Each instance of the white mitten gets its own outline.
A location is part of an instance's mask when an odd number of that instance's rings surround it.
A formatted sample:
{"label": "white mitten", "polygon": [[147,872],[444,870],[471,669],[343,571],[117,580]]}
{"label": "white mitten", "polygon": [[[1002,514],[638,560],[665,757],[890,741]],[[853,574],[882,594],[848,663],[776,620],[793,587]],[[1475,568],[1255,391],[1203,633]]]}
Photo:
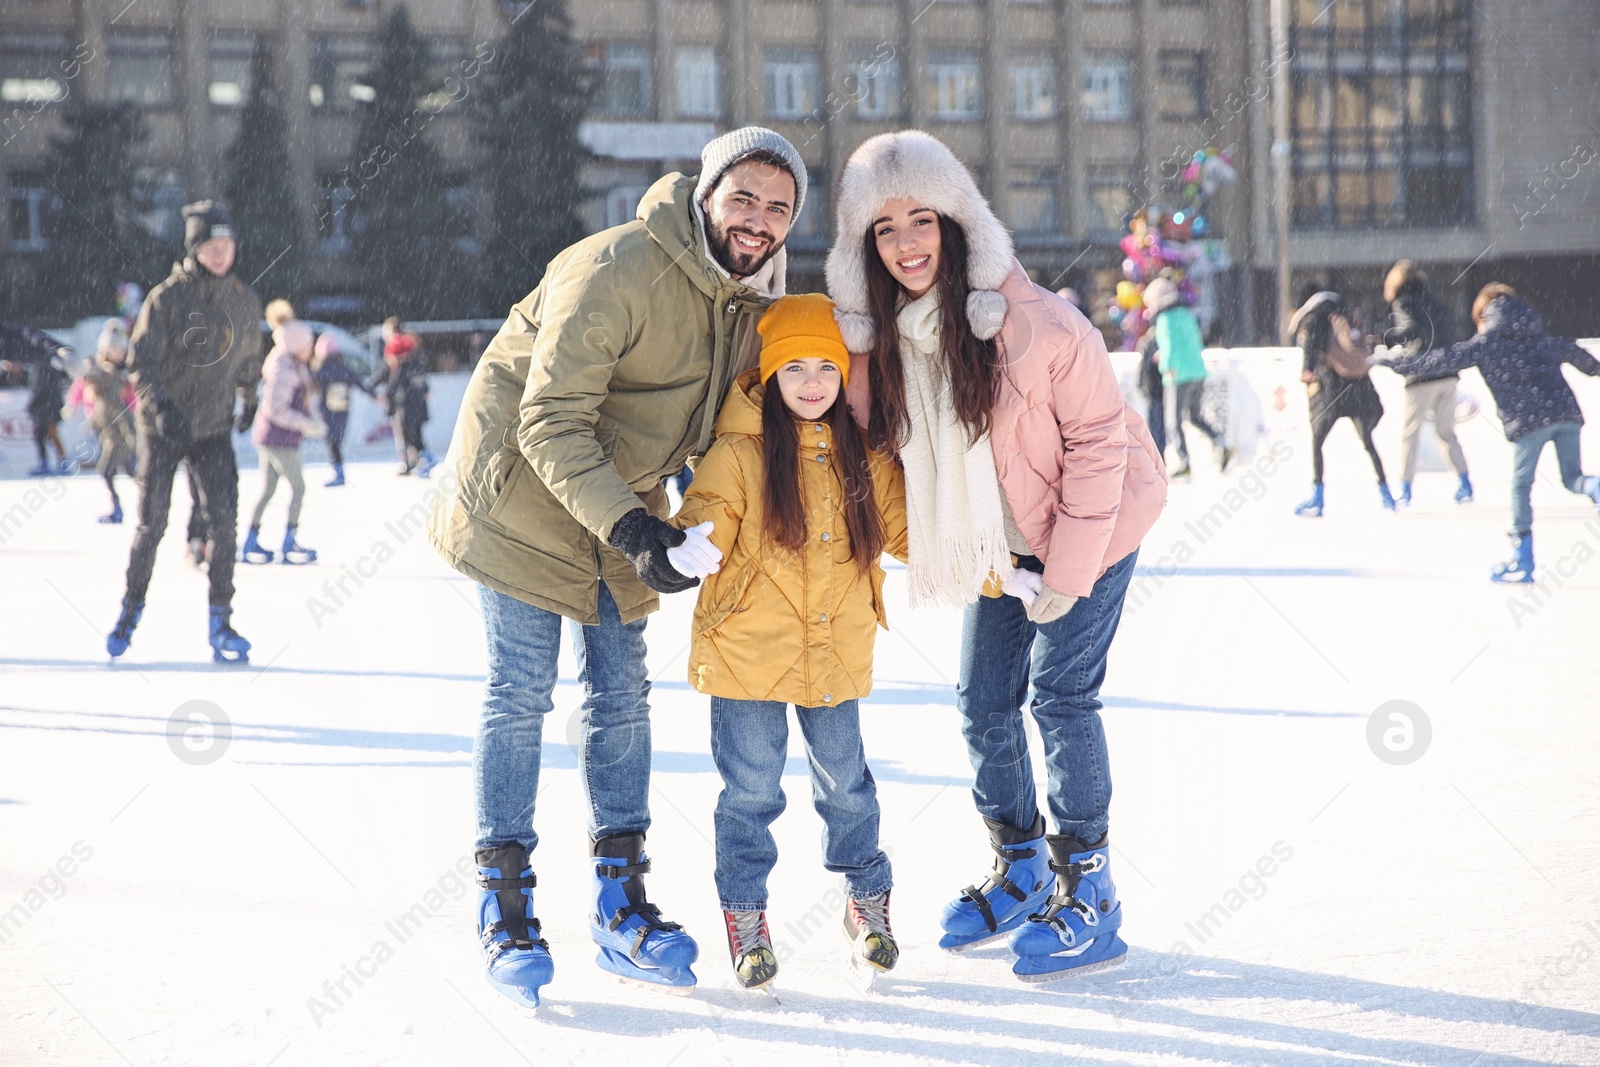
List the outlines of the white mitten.
{"label": "white mitten", "polygon": [[1016,597],[1027,607],[1033,605],[1043,586],[1042,575],[1030,570],[1015,568],[1009,577],[1002,582],[1002,591],[1005,595]]}
{"label": "white mitten", "polygon": [[701,579],[719,571],[723,553],[708,539],[715,525],[708,520],[684,531],[686,540],[681,544],[666,550],[668,561],[674,569],[686,577]]}

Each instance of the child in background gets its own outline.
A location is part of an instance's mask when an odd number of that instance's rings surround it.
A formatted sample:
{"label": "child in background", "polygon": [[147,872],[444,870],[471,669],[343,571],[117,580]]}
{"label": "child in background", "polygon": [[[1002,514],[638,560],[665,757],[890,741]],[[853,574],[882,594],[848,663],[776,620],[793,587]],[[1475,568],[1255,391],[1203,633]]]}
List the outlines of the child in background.
{"label": "child in background", "polygon": [[674,523],[692,534],[672,563],[704,581],[694,615],[689,681],[711,697],[712,755],[725,784],[716,806],[716,880],[735,971],[745,988],[764,988],[778,971],[766,922],[767,880],[778,856],[770,825],[786,807],[781,782],[788,741],[787,704],[793,703],[805,741],[815,807],[824,820],[823,848],[826,869],[845,876],[849,894],[844,923],[854,947],[852,963],[887,972],[899,956],[889,922],[890,862],[878,845],[879,808],[860,733],[857,700],[871,692],[874,629],[884,623],[880,555],[885,550],[904,560],[907,548],[903,474],[893,460],[867,449],[842,395],[851,362],[826,296],[790,295],[775,302],[758,324],[764,342],[759,367],[736,380],[717,420],[715,442],[698,468]]}
{"label": "child in background", "polygon": [[350,388],[354,386],[373,397],[374,391],[351,370],[333,335],[325,332],[315,342],[312,373],[321,394],[321,405],[328,432],[326,441],[334,473],[326,487],[337,487],[345,484],[342,445],[348,422]]}
{"label": "child in background", "polygon": [[1226,472],[1232,457],[1223,434],[1208,423],[1201,409],[1208,372],[1203,357],[1203,338],[1196,315],[1185,303],[1177,287],[1168,277],[1158,277],[1145,289],[1144,298],[1151,327],[1146,336],[1154,335],[1154,350],[1164,386],[1172,388],[1175,395],[1174,438],[1180,465],[1172,474],[1173,478],[1190,476],[1191,467],[1184,425],[1192,425],[1211,439],[1220,471]]}
{"label": "child in background", "polygon": [[1539,458],[1546,444],[1554,444],[1562,484],[1571,492],[1585,495],[1600,505],[1600,476],[1583,474],[1579,437],[1584,418],[1577,400],[1561,369],[1567,362],[1586,375],[1600,376],[1600,361],[1572,340],[1548,335],[1538,313],[1508,285],[1493,282],[1479,291],[1471,311],[1477,334],[1461,343],[1413,355],[1374,357],[1371,362],[1407,376],[1429,376],[1477,366],[1494,397],[1505,433],[1514,448],[1510,535],[1513,551],[1511,559],[1491,568],[1493,582],[1530,583],[1534,581],[1531,492]]}
{"label": "child in background", "polygon": [[96,356],[86,363],[79,385],[82,403],[88,408],[91,426],[99,436],[100,444],[99,472],[105,481],[112,503],[112,512],[99,518],[100,523],[121,524],[123,513],[114,483],[116,473],[121,470],[131,477],[136,477],[136,432],[132,413],[134,393],[125,364],[128,351],[128,335],[126,325],[120,319],[112,318],[105,323],[98,340]]}
{"label": "child in background", "polygon": [[296,319],[291,305],[285,300],[274,300],[264,310],[275,343],[262,366],[262,399],[254,420],[252,437],[260,453],[263,485],[241,553],[243,563],[270,563],[275,556],[259,544],[260,523],[281,476],[290,483],[291,492],[286,533],[282,548],[282,562],[289,565],[315,562],[316,552],[298,544],[296,534],[305,489],[300,456],[301,438],[320,439],[326,435],[326,426],[310,407],[315,386],[307,366],[314,350],[311,328]]}

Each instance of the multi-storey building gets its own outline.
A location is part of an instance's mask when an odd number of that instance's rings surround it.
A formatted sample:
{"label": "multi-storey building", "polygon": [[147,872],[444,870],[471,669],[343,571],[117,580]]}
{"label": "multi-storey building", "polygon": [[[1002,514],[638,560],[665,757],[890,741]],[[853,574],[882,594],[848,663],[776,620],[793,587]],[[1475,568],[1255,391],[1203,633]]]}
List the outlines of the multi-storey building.
{"label": "multi-storey building", "polygon": [[[1385,267],[1402,255],[1424,263],[1458,307],[1490,276],[1525,287],[1559,330],[1600,333],[1600,69],[1592,50],[1600,9],[1592,0],[1550,0],[1533,9],[1504,0],[1290,0],[1288,45],[1273,46],[1268,0],[585,0],[569,8],[599,85],[583,138],[592,151],[590,223],[596,227],[629,219],[641,190],[667,169],[693,170],[705,139],[740,123],[772,125],[800,147],[815,191],[790,243],[795,288],[821,287],[832,183],[855,144],[878,132],[918,126],[946,140],[974,169],[1037,280],[1106,294],[1123,258],[1115,243],[1140,203],[1171,199],[1170,180],[1198,148],[1232,148],[1239,180],[1216,194],[1207,215],[1224,269],[1213,282],[1221,336],[1239,342],[1275,333],[1275,224],[1288,216],[1296,287],[1315,279],[1372,302]],[[140,146],[138,210],[148,228],[176,236],[178,204],[220,190],[222,152],[234,136],[257,37],[273,42],[295,142],[287,181],[304,193],[300,215],[284,225],[310,248],[321,314],[363,314],[351,297],[347,213],[337,204],[379,27],[395,0],[133,0],[0,0],[0,177],[8,203],[9,271],[27,273],[32,257],[47,255],[50,212],[64,209],[38,169],[62,92],[141,102],[152,135]],[[502,34],[523,0],[411,0],[410,12],[441,70]],[[468,100],[445,103],[427,131],[449,164],[463,214],[485,227],[492,212],[472,179],[476,152]],[[1291,203],[1273,201],[1271,93],[1290,92]]]}

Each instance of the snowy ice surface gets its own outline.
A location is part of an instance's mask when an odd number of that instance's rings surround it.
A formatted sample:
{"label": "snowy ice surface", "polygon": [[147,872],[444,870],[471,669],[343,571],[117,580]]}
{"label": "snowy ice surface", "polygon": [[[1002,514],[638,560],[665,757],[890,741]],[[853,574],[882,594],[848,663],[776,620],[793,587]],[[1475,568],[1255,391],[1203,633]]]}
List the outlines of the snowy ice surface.
{"label": "snowy ice surface", "polygon": [[[236,625],[256,646],[250,669],[212,666],[205,640],[205,578],[186,566],[176,533],[163,544],[147,613],[123,662],[107,666],[102,637],[115,618],[132,526],[97,526],[104,502],[98,479],[0,482],[0,1065],[666,1064],[1442,1064],[1600,1064],[1600,524],[1591,505],[1559,488],[1549,454],[1536,489],[1538,552],[1550,582],[1537,593],[1488,583],[1488,565],[1505,555],[1509,449],[1488,414],[1462,428],[1480,499],[1465,509],[1449,502],[1455,478],[1431,460],[1410,513],[1384,514],[1352,431],[1341,425],[1328,446],[1328,517],[1314,522],[1290,514],[1309,482],[1305,441],[1290,439],[1221,478],[1198,450],[1195,481],[1175,485],[1112,654],[1104,695],[1115,782],[1111,837],[1131,952],[1122,969],[1034,988],[1012,978],[1003,946],[952,957],[936,948],[938,909],[990,863],[952,700],[960,621],[954,611],[909,611],[897,569],[864,727],[895,870],[894,923],[904,951],[896,972],[865,997],[847,981],[838,881],[825,873],[799,747],[792,747],[769,916],[783,955],[779,1004],[733,986],[712,880],[711,811],[720,785],[708,755],[707,702],[683,678],[692,594],[672,597],[649,625],[655,732],[651,896],[701,941],[700,988],[687,999],[621,985],[596,969],[586,931],[585,823],[574,754],[576,687],[569,657],[546,738],[536,899],[558,970],[537,1016],[511,1004],[483,982],[464,882],[473,831],[469,766],[484,652],[474,590],[401,523],[429,486],[376,464],[352,466],[348,487],[327,491],[314,464],[301,537],[324,554],[314,567],[239,567]],[[1369,716],[1389,700],[1413,701],[1431,722],[1431,741],[1414,763],[1391,765],[1369,747]],[[173,733],[168,722],[191,700],[221,708],[232,734]],[[370,576],[334,603],[322,586],[357,564]],[[1395,466],[1396,411],[1379,436]],[[281,537],[282,498],[268,515],[269,541]],[[1585,435],[1589,470],[1600,468],[1595,431]]]}

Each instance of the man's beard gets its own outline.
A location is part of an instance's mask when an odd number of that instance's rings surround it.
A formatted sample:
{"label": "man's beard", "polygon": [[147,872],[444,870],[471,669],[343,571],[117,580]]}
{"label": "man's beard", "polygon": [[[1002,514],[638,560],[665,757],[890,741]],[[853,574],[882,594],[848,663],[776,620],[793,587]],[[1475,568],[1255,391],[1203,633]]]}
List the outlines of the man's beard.
{"label": "man's beard", "polygon": [[[782,242],[774,241],[771,234],[758,233],[745,227],[722,229],[708,217],[707,222],[710,251],[720,265],[732,275],[743,278],[749,277],[761,270],[782,246]],[[768,247],[760,254],[749,252],[738,247],[734,242],[733,233],[740,233],[766,241]]]}

